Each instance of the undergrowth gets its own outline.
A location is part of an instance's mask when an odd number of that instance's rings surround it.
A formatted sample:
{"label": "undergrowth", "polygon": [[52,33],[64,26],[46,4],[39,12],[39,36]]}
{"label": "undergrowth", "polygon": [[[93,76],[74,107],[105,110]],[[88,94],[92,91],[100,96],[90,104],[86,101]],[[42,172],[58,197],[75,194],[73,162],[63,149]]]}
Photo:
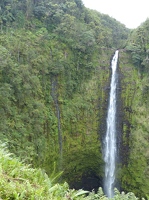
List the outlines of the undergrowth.
{"label": "undergrowth", "polygon": [[[67,183],[60,184],[58,183],[53,183],[58,175],[52,176],[52,178],[49,178],[46,173],[39,169],[34,169],[22,162],[17,159],[13,154],[9,153],[5,144],[0,144],[0,199],[3,200],[78,200],[76,199],[83,200],[81,199],[90,200],[109,200],[104,194],[100,187],[97,193],[93,192],[95,191],[90,192],[82,190],[83,189],[78,190],[70,189]],[[115,189],[115,195],[113,200],[138,200],[133,193],[127,193],[129,194],[121,193],[121,194]]]}

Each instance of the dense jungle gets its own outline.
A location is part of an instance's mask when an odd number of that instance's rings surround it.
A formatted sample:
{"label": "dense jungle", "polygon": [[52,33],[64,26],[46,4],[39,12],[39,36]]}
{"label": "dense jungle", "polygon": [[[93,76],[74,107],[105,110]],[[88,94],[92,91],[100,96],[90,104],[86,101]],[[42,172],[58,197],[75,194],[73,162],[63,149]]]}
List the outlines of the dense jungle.
{"label": "dense jungle", "polygon": [[86,8],[81,0],[0,0],[0,142],[0,199],[49,199],[54,200],[89,199],[108,199],[102,192],[104,170],[104,164],[102,154],[102,143],[106,128],[106,119],[111,72],[110,63],[115,50],[119,48],[119,66],[118,70],[119,76],[117,129],[118,133],[118,144],[117,181],[114,199],[149,199],[149,114],[149,18],[137,28],[132,31],[113,18],[90,9]]}

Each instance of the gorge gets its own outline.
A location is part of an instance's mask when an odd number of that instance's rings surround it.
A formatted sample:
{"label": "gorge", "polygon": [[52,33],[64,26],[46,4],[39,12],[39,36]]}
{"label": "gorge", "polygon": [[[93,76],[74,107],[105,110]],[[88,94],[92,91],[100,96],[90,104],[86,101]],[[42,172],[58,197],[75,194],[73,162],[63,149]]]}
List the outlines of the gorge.
{"label": "gorge", "polygon": [[[104,188],[105,173],[104,148],[108,150],[108,143],[105,139],[108,122],[115,119],[107,119],[109,104],[110,84],[112,80],[111,62],[115,51],[119,49],[117,73],[116,106],[116,140],[113,144],[117,146],[116,155],[116,170],[112,169],[115,173],[115,181],[111,180],[109,186],[112,190],[108,196],[113,195],[113,187],[117,187],[120,191],[132,192],[140,198],[149,196],[149,141],[149,126],[148,122],[149,104],[149,33],[149,20],[145,21],[141,26],[134,30],[127,29],[123,24],[108,16],[86,8],[80,0],[26,0],[0,0],[0,139],[14,156],[35,168],[40,168],[47,173],[50,179],[64,185],[62,190],[56,189],[57,192],[68,191],[64,181],[68,182],[70,188],[81,189],[90,191],[94,190],[98,193],[98,187]],[[25,181],[19,179],[21,175],[15,167],[9,168],[9,164],[15,161],[11,158],[2,164],[2,168],[8,166],[7,174],[0,170],[1,176],[5,180],[6,186],[10,186],[8,181],[19,184]],[[12,188],[11,195],[7,197],[7,189],[3,188],[3,179],[1,183],[5,198],[15,199]],[[26,199],[29,199],[26,193],[27,189],[23,189]],[[30,187],[36,188],[36,184],[32,183]],[[8,172],[12,177],[7,179]],[[35,172],[35,179],[39,174]],[[113,146],[113,154],[116,154]],[[61,177],[56,179],[60,173]],[[65,198],[69,199],[66,193]]]}

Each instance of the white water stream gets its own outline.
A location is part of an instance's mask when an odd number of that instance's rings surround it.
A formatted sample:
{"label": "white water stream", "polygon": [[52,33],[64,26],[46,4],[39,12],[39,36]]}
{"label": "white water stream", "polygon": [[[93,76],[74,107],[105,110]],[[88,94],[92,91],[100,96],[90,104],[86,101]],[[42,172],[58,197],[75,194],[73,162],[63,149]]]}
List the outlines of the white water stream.
{"label": "white water stream", "polygon": [[106,195],[110,198],[111,198],[114,196],[114,192],[115,174],[116,156],[116,150],[117,152],[116,145],[116,98],[117,80],[117,71],[116,73],[118,58],[118,50],[116,51],[111,63],[112,73],[110,89],[110,93],[108,110],[107,117],[107,128],[106,135],[104,141],[104,152],[105,170],[104,189]]}

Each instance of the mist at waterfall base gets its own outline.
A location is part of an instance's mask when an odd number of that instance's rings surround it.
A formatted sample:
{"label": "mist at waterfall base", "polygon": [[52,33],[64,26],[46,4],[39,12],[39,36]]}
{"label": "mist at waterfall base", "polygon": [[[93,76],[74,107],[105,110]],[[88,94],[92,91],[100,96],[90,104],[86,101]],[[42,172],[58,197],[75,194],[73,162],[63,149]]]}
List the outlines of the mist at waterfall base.
{"label": "mist at waterfall base", "polygon": [[117,78],[117,70],[118,54],[118,50],[117,50],[114,55],[111,63],[111,67],[112,71],[110,88],[109,101],[107,116],[107,127],[106,134],[104,140],[104,156],[105,168],[104,187],[104,191],[106,195],[110,198],[112,198],[114,195],[115,180],[115,176],[116,156],[117,151],[116,144],[116,102]]}

